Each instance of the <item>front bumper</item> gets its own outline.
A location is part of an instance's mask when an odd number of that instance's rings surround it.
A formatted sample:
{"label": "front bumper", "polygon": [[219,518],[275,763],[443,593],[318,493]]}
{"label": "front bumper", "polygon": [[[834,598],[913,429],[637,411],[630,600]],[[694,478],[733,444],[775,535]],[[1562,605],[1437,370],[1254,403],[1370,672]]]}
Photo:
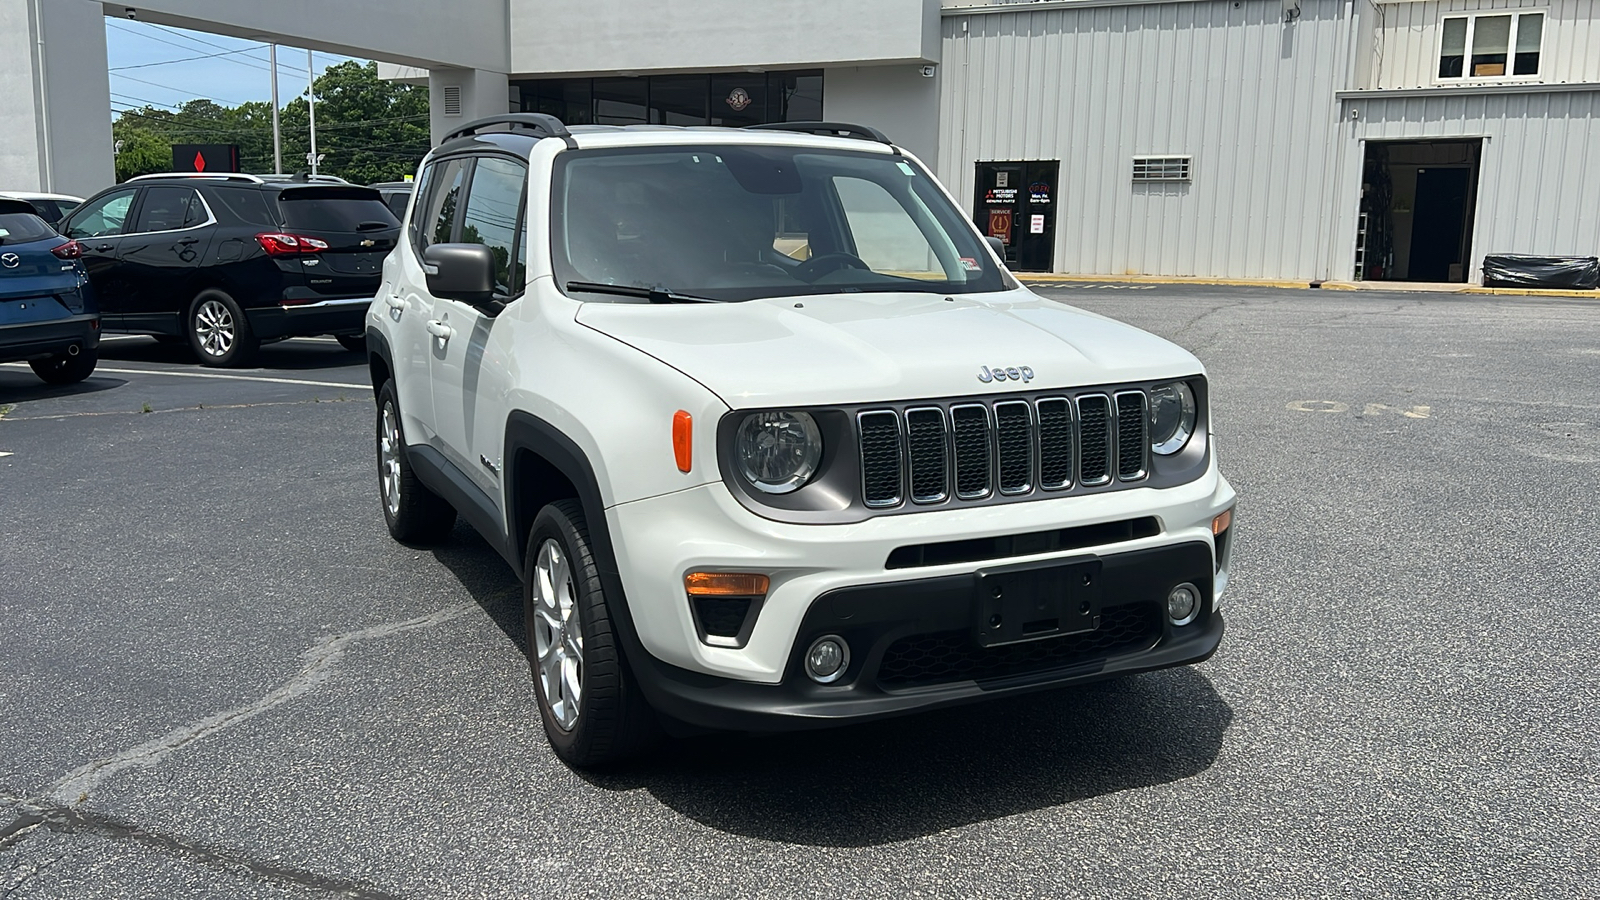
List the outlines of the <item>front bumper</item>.
{"label": "front bumper", "polygon": [[286,304],[244,310],[254,334],[262,339],[330,334],[357,334],[365,331],[365,315],[372,302],[371,296],[322,300],[314,303]]}
{"label": "front bumper", "polygon": [[97,349],[100,333],[100,316],[96,314],[82,314],[59,319],[4,325],[0,325],[0,361],[13,361],[43,358],[66,352],[74,343],[87,352]]}
{"label": "front bumper", "polygon": [[[849,524],[807,525],[779,522],[751,513],[718,482],[607,508],[607,527],[629,613],[642,647],[658,660],[679,669],[743,681],[776,684],[782,679],[803,621],[817,599],[836,590],[972,573],[995,565],[1137,551],[1191,542],[1213,546],[1212,519],[1235,503],[1235,493],[1213,464],[1205,475],[1187,484],[1160,489],[1141,488],[996,506],[977,506],[898,516],[883,516]],[[701,639],[684,587],[684,576],[691,571],[760,573],[769,576],[771,586],[741,647],[715,646]],[[1118,540],[1078,542],[1062,549],[1024,548],[978,560],[890,568],[890,558],[903,548],[944,542],[1028,535],[1049,530],[1125,522],[1153,518],[1158,528]],[[1214,575],[1213,602],[1225,595],[1229,573],[1225,552]]]}
{"label": "front bumper", "polygon": [[[835,590],[820,596],[805,615],[779,684],[756,684],[690,672],[649,657],[630,660],[646,696],[657,710],[682,722],[706,728],[755,731],[813,728],[892,716],[1203,661],[1216,651],[1225,626],[1213,602],[1213,556],[1210,544],[1194,541],[1170,546],[1098,556],[1098,583],[1103,599],[1098,628],[1081,633],[984,648],[974,637],[980,575],[970,573]],[[839,636],[851,646],[850,660],[843,679],[825,686],[804,675],[804,653],[814,640],[825,635]],[[1172,585],[1186,581],[1198,586],[1203,596],[1200,614],[1187,625],[1173,626],[1165,613],[1165,599]]]}

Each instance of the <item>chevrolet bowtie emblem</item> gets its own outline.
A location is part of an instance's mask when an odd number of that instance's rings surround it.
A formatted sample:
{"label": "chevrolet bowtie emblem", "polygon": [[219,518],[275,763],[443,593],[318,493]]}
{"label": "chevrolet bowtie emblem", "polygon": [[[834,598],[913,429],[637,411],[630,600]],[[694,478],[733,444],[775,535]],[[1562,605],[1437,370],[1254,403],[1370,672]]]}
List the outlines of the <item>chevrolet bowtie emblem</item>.
{"label": "chevrolet bowtie emblem", "polygon": [[365,239],[360,242],[360,246],[365,247],[371,247],[375,246],[375,241],[371,239]]}

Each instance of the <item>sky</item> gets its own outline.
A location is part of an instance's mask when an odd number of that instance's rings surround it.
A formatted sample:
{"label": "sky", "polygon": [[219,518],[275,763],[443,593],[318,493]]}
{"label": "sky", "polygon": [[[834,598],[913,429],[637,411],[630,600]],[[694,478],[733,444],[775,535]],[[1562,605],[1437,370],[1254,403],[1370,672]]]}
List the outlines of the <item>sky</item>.
{"label": "sky", "polygon": [[[228,107],[248,101],[271,101],[271,75],[266,44],[236,38],[108,17],[106,21],[112,113],[147,105],[169,110],[186,101],[205,97]],[[307,51],[279,45],[278,58],[280,104],[285,104],[305,92],[307,81]],[[351,58],[318,51],[313,56],[316,73]]]}

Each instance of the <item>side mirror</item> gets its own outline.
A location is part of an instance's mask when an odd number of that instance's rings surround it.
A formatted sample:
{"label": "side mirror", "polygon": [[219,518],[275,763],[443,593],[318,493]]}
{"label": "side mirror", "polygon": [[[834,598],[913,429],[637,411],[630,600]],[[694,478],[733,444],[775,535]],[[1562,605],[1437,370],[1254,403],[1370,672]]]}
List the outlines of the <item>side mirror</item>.
{"label": "side mirror", "polygon": [[495,260],[489,247],[479,244],[447,243],[428,246],[422,254],[422,262],[432,271],[425,275],[429,293],[438,298],[457,300],[476,307],[487,307],[494,305],[495,279]]}
{"label": "side mirror", "polygon": [[990,235],[984,238],[993,251],[998,259],[1003,265],[1006,259],[1005,250],[1005,243],[998,237]]}

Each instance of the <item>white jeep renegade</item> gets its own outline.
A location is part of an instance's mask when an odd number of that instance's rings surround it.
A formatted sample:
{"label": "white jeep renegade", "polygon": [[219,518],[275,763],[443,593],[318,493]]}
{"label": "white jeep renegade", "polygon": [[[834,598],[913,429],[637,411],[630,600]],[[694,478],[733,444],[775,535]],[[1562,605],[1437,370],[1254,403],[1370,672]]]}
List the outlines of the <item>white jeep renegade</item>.
{"label": "white jeep renegade", "polygon": [[841,724],[1202,661],[1219,646],[1234,492],[1218,471],[1203,366],[1185,350],[1129,326],[1033,295],[1010,276],[984,238],[925,168],[874,130],[819,122],[747,128],[568,127],[548,116],[521,113],[473,123],[453,133],[424,161],[400,246],[389,256],[367,321],[382,506],[392,535],[411,544],[441,539],[463,515],[522,576],[528,644],[543,723],[556,752],[571,765],[594,765],[633,754],[660,728],[767,730]]}

